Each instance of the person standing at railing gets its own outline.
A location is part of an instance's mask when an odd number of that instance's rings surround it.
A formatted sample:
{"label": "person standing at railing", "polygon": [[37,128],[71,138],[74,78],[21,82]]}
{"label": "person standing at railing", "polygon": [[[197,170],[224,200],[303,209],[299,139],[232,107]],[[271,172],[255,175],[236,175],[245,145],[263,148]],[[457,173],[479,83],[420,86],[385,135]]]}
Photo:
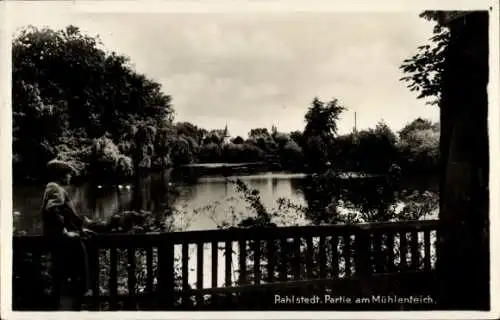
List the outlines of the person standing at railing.
{"label": "person standing at railing", "polygon": [[52,260],[53,294],[59,309],[66,310],[78,310],[81,305],[81,298],[92,294],[89,278],[89,263],[85,245],[82,238],[94,233],[85,227],[91,222],[77,214],[70,197],[64,187],[70,183],[72,176],[76,170],[69,164],[63,161],[53,160],[47,164],[49,175],[49,182],[45,189],[42,205],[43,233],[48,238]]}

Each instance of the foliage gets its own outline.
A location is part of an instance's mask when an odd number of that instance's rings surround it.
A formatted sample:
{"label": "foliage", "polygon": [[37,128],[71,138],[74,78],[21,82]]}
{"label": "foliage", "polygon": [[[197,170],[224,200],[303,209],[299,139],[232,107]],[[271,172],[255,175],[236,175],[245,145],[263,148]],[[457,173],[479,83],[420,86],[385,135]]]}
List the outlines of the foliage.
{"label": "foliage", "polygon": [[244,139],[240,136],[235,137],[233,140],[232,138],[232,143],[237,144],[242,144],[244,143]]}
{"label": "foliage", "polygon": [[[52,159],[68,161],[75,165],[82,176],[126,178],[141,170],[147,170],[197,162],[266,162],[279,163],[283,169],[297,170],[324,171],[329,163],[364,171],[385,171],[396,159],[393,148],[394,140],[388,127],[380,123],[375,129],[363,132],[355,139],[347,137],[337,137],[337,122],[345,109],[336,98],[325,102],[315,98],[305,114],[306,125],[303,132],[280,133],[274,124],[270,131],[266,128],[253,128],[246,139],[237,136],[231,143],[226,144],[221,140],[227,133],[226,129],[208,131],[188,122],[172,123],[173,110],[170,104],[171,97],[162,93],[160,85],[135,72],[126,57],[104,51],[99,39],[82,34],[77,28],[71,26],[62,30],[39,29],[32,27],[25,28],[13,39],[13,162],[16,179],[43,176],[45,163]],[[409,142],[401,144],[405,159],[419,153],[408,153],[416,148]],[[432,138],[432,134],[416,134],[412,141]],[[369,153],[375,161],[367,161]]]}
{"label": "foliage", "polygon": [[77,27],[71,26],[61,30],[40,29],[31,26],[21,30],[15,37],[12,44],[12,83],[14,175],[21,178],[36,178],[43,174],[45,163],[58,155],[57,146],[67,145],[66,153],[73,151],[77,153],[86,148],[92,139],[97,139],[107,134],[109,139],[120,145],[122,136],[130,131],[130,127],[140,121],[156,126],[169,122],[172,118],[173,110],[170,104],[170,96],[163,94],[159,84],[134,71],[125,56],[105,51],[98,37],[92,37],[82,34]]}
{"label": "foliage", "polygon": [[183,135],[187,137],[191,137],[197,145],[201,144],[204,136],[207,132],[207,130],[203,129],[200,128],[195,125],[188,122],[179,122],[181,123],[176,123],[175,127],[178,135]]}
{"label": "foliage", "polygon": [[304,143],[302,147],[304,151],[305,159],[308,166],[309,170],[324,170],[326,164],[332,156],[331,152],[338,128],[337,122],[340,118],[340,114],[347,109],[339,103],[339,99],[334,99],[325,103],[315,97],[305,116],[306,124],[303,135]]}
{"label": "foliage", "polygon": [[334,99],[325,103],[317,98],[315,98],[312,103],[305,116],[306,126],[304,132],[305,137],[315,136],[319,136],[326,139],[335,137],[338,129],[337,122],[339,119],[341,113],[347,109],[341,105],[338,99]]}
{"label": "foliage", "polygon": [[94,140],[91,149],[91,154],[88,160],[90,170],[96,179],[102,182],[117,176],[122,179],[126,179],[132,177],[134,173],[133,163],[131,158],[121,153],[119,147],[110,139],[104,136]]}
{"label": "foliage", "polygon": [[253,138],[266,137],[270,136],[270,135],[267,128],[253,128],[255,129],[251,129],[248,135],[249,138]]}
{"label": "foliage", "polygon": [[288,140],[283,146],[280,150],[280,163],[282,163],[285,168],[292,167],[297,164],[303,163],[303,155],[302,148],[293,140]]}
{"label": "foliage", "polygon": [[[279,226],[301,225],[329,223],[357,223],[420,219],[428,217],[434,214],[438,207],[438,200],[437,195],[427,192],[411,191],[396,191],[396,187],[392,181],[384,179],[343,179],[337,172],[329,171],[322,174],[313,176],[304,182],[304,193],[310,193],[310,198],[306,194],[307,206],[296,205],[288,200],[281,198],[277,200],[277,208],[267,208],[262,204],[259,192],[251,188],[240,180],[234,181],[241,198],[248,204],[245,212],[232,211],[232,216],[220,221],[215,221],[221,229],[234,228],[273,228]],[[261,279],[267,279],[268,275],[267,263],[269,258],[275,261],[294,261],[298,258],[302,265],[306,264],[307,249],[307,243],[302,239],[299,243],[299,256],[295,253],[293,241],[289,241],[279,244],[273,241],[274,249],[273,253],[269,252],[269,243],[265,241],[249,241],[246,245],[247,281],[252,282],[255,275],[254,271],[254,257],[257,249],[260,253],[260,259],[261,267],[260,271]],[[282,272],[286,273],[288,280],[295,275],[291,265],[285,264],[286,270],[282,266],[275,269],[274,279],[281,278]],[[344,258],[339,258],[339,274],[334,276],[344,277],[349,272],[355,272],[355,265],[351,265],[351,270],[348,270]],[[321,243],[317,241],[312,241],[312,261],[318,261]],[[337,248],[337,256],[342,257],[346,244],[346,240],[340,236]],[[328,245],[325,250],[327,265],[332,261],[332,248]],[[369,267],[380,271],[388,266],[384,264],[379,265],[374,261]],[[400,260],[400,254],[397,249],[394,256],[396,267]],[[315,268],[313,272],[313,277],[319,277],[319,270]],[[300,280],[306,277],[304,268],[300,273]],[[380,252],[385,253],[387,249],[384,241]],[[240,298],[247,300],[252,298],[244,295]],[[395,240],[398,247],[399,238]],[[263,291],[262,294],[272,294]]]}
{"label": "foliage", "polygon": [[[328,169],[329,165],[343,170],[370,173],[387,173],[390,168],[402,166],[405,172],[416,170],[433,170],[437,153],[437,134],[439,130],[439,124],[433,124],[429,121],[418,118],[404,127],[398,135],[391,130],[386,123],[380,121],[376,126],[356,133],[339,136],[333,134],[335,130],[327,128],[322,134],[318,129],[309,128],[309,136],[299,131],[287,133],[279,132],[275,126],[273,133],[269,134],[266,128],[256,128],[251,130],[248,139],[237,137],[230,142],[223,144],[216,130],[208,133],[202,141],[201,145],[195,144],[196,134],[190,137],[189,160],[174,160],[174,162],[183,163],[195,162],[202,163],[232,163],[265,162],[278,163],[283,170],[303,171],[307,169],[311,172],[321,172]],[[310,109],[310,114],[314,108],[318,109],[321,104],[318,99]],[[432,129],[432,133],[418,132],[414,131],[426,128]],[[170,141],[174,141],[175,133],[169,136]]]}
{"label": "foliage", "polygon": [[181,135],[174,137],[171,147],[170,153],[172,158],[172,162],[176,164],[188,164],[194,162],[194,156],[197,152],[197,143],[192,137]]}
{"label": "foliage", "polygon": [[439,156],[439,149],[440,129],[438,123],[433,124],[429,121],[425,120],[419,118],[410,123],[399,132],[400,140],[398,146],[400,154],[400,163],[403,169],[410,171],[425,171],[434,170],[437,168]]}
{"label": "foliage", "polygon": [[304,143],[303,132],[299,131],[294,131],[290,133],[290,138],[295,142],[301,147],[305,144]]}
{"label": "foliage", "polygon": [[408,88],[412,91],[418,92],[418,98],[426,98],[431,99],[426,103],[434,105],[439,103],[441,88],[443,80],[443,74],[446,50],[450,41],[449,29],[437,23],[437,18],[440,12],[432,12],[426,11],[419,16],[435,22],[433,32],[433,36],[429,39],[429,43],[418,47],[418,52],[410,58],[404,60],[400,68],[406,75],[400,79],[408,84]]}
{"label": "foliage", "polygon": [[360,166],[366,172],[376,172],[380,173],[387,172],[393,162],[397,160],[396,153],[397,153],[396,146],[396,136],[386,124],[382,122],[378,123],[375,129],[371,129],[359,132],[358,147],[356,151]]}

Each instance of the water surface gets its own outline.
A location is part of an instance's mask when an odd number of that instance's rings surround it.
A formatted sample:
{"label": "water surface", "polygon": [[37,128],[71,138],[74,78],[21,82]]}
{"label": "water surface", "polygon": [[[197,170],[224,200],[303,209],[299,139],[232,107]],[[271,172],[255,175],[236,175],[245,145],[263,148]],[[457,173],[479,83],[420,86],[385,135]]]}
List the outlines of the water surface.
{"label": "water surface", "polygon": [[[251,187],[259,191],[262,203],[269,209],[278,207],[276,201],[280,198],[286,198],[298,205],[307,205],[303,184],[306,175],[299,173],[273,172],[265,172],[227,176],[218,175],[195,177],[173,177],[170,171],[153,174],[141,178],[136,184],[128,185],[93,185],[89,183],[77,186],[69,186],[67,189],[73,200],[76,208],[79,213],[94,219],[106,219],[114,214],[128,210],[136,210],[140,209],[155,212],[162,212],[172,203],[178,210],[177,228],[183,230],[200,230],[217,228],[218,224],[231,219],[234,214],[240,215],[252,215],[248,208],[248,204],[240,196],[236,189],[234,182],[236,178],[243,180]],[[15,186],[13,190],[14,225],[17,230],[24,230],[29,234],[40,234],[42,229],[40,208],[44,189],[44,184],[35,186]],[[425,179],[414,179],[403,184],[405,188],[435,191],[437,187],[437,181]],[[376,207],[378,199],[376,195],[368,200],[372,206]],[[404,205],[404,199],[395,199],[395,205]],[[179,194],[173,194],[168,191],[174,188],[178,190]]]}

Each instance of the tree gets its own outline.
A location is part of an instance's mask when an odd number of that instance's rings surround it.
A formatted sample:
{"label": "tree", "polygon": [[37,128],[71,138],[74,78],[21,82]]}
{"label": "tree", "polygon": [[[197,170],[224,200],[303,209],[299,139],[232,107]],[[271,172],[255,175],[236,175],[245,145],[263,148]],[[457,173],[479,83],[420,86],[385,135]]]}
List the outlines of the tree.
{"label": "tree", "polygon": [[44,161],[51,157],[55,157],[54,148],[62,143],[78,146],[108,134],[115,143],[124,135],[130,132],[130,128],[137,122],[143,122],[149,125],[158,126],[171,122],[173,115],[171,97],[161,92],[161,85],[134,71],[130,65],[127,57],[113,52],[109,53],[103,49],[99,38],[82,34],[77,27],[71,26],[57,31],[47,28],[40,29],[31,26],[21,30],[15,37],[12,44],[12,94],[14,149],[16,161],[15,172],[22,161],[23,174],[39,175],[44,172]]}
{"label": "tree", "polygon": [[250,139],[251,138],[256,138],[260,137],[265,136],[265,137],[270,136],[270,135],[267,128],[253,128],[255,129],[251,129],[248,135]]}
{"label": "tree", "polygon": [[487,11],[475,11],[451,20],[444,24],[446,12],[428,12],[421,15],[438,23],[435,28],[435,34],[430,43],[420,48],[418,54],[405,61],[401,69],[408,75],[402,79],[408,82],[411,90],[420,91],[419,98],[434,98],[433,103],[439,103],[440,111],[440,209],[439,216],[444,228],[440,235],[440,256],[438,268],[441,286],[440,303],[446,309],[459,309],[489,310],[489,212],[488,203],[489,149],[487,124],[488,104],[487,86],[489,77],[488,60],[489,53],[488,42],[489,16]]}
{"label": "tree", "polygon": [[271,155],[277,152],[278,150],[278,146],[273,138],[269,135],[268,135],[262,134],[264,135],[256,135],[248,139],[246,143],[251,144],[257,147],[266,153],[266,154]]}
{"label": "tree", "polygon": [[314,97],[312,104],[305,115],[306,125],[304,132],[304,136],[310,137],[311,136],[319,136],[323,139],[331,139],[336,136],[338,128],[337,122],[340,118],[340,114],[347,109],[341,105],[339,99],[333,99],[325,103]]}
{"label": "tree", "polygon": [[132,176],[135,171],[132,163],[132,159],[122,154],[117,146],[113,142],[112,140],[104,136],[94,140],[91,150],[91,156],[90,165],[93,176],[95,182],[109,181],[110,178],[117,177],[124,179]]}
{"label": "tree", "polygon": [[430,120],[419,118],[417,118],[407,125],[401,129],[398,133],[401,140],[405,140],[414,132],[420,130],[432,129],[434,125],[432,123]]}
{"label": "tree", "polygon": [[396,143],[397,139],[396,135],[394,133],[389,127],[383,120],[382,120],[377,123],[377,124],[374,130],[376,135],[384,139],[386,143],[390,145],[394,145]]}
{"label": "tree", "polygon": [[[386,173],[395,159],[396,157],[396,138],[393,132],[384,123],[379,123],[375,129],[371,129],[360,131],[358,134],[357,144],[353,144],[352,151],[347,154],[351,157],[346,162],[354,162],[358,167],[354,169],[364,172],[381,173]],[[345,139],[341,140],[345,143]]]}
{"label": "tree", "polygon": [[315,97],[305,116],[306,126],[303,135],[303,143],[302,147],[310,170],[316,171],[317,170],[321,171],[332,156],[332,149],[334,140],[337,133],[337,122],[341,114],[346,108],[341,105],[337,98],[325,103]]}
{"label": "tree", "polygon": [[222,143],[222,139],[220,135],[214,130],[213,130],[208,133],[205,136],[203,140],[203,144],[214,144],[219,145]]}
{"label": "tree", "polygon": [[191,123],[187,122],[180,122],[175,124],[175,127],[178,135],[182,135],[193,138],[197,145],[201,145],[203,138],[205,134],[205,130],[202,129]]}
{"label": "tree", "polygon": [[201,148],[200,152],[198,156],[200,161],[203,162],[219,162],[221,158],[221,155],[222,151],[219,144],[218,143],[208,142],[210,143],[205,143]]}
{"label": "tree", "polygon": [[299,146],[303,146],[304,143],[303,132],[299,131],[294,131],[290,133],[290,135],[291,139],[296,142]]}
{"label": "tree", "polygon": [[280,149],[282,149],[291,141],[293,141],[290,136],[289,134],[279,133],[275,133],[273,137],[273,139]]}
{"label": "tree", "polygon": [[294,140],[289,140],[283,147],[280,153],[280,162],[286,167],[292,167],[297,168],[301,165],[303,161],[303,156],[302,149]]}
{"label": "tree", "polygon": [[170,155],[174,164],[175,165],[179,165],[192,163],[197,150],[194,149],[197,147],[196,143],[192,137],[185,136],[183,135],[179,135],[174,138],[171,145],[171,151]]}
{"label": "tree", "polygon": [[[418,99],[425,98],[430,99],[427,104],[438,105],[441,98],[441,90],[443,83],[443,74],[445,66],[446,49],[450,41],[450,34],[449,29],[438,23],[434,25],[433,35],[427,44],[419,46],[416,54],[409,59],[405,59],[400,67],[406,75],[400,79],[407,82],[409,90],[418,92]],[[440,13],[427,11],[420,14],[420,17],[433,21],[437,21]]]}
{"label": "tree", "polygon": [[235,137],[232,141],[232,143],[237,144],[242,144],[244,143],[244,139],[240,136]]}
{"label": "tree", "polygon": [[405,126],[400,132],[400,139],[398,146],[400,152],[402,168],[413,171],[426,170],[426,171],[438,169],[439,149],[439,137],[440,133],[438,123],[434,124],[427,120],[417,119]]}

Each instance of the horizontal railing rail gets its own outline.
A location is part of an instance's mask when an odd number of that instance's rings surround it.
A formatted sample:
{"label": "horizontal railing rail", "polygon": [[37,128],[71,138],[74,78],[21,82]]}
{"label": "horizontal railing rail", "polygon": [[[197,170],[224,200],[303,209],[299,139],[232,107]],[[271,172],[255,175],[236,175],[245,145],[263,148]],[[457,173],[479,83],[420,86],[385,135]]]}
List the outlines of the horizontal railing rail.
{"label": "horizontal railing rail", "polygon": [[[440,226],[440,220],[418,220],[416,221],[407,221],[385,222],[350,224],[320,225],[314,226],[270,227],[257,227],[244,229],[237,228],[175,232],[167,233],[152,232],[135,234],[131,233],[98,234],[93,237],[99,242],[101,247],[105,246],[110,247],[117,242],[122,246],[146,246],[155,245],[167,241],[176,244],[203,242],[221,241],[230,240],[234,241],[241,240],[268,239],[286,237],[326,236],[336,233],[342,234],[349,233],[353,234],[364,231],[384,231],[403,232],[435,230]],[[25,244],[30,245],[37,245],[44,246],[46,242],[45,238],[39,235],[23,235],[21,236],[14,236],[14,242],[21,246]]]}

